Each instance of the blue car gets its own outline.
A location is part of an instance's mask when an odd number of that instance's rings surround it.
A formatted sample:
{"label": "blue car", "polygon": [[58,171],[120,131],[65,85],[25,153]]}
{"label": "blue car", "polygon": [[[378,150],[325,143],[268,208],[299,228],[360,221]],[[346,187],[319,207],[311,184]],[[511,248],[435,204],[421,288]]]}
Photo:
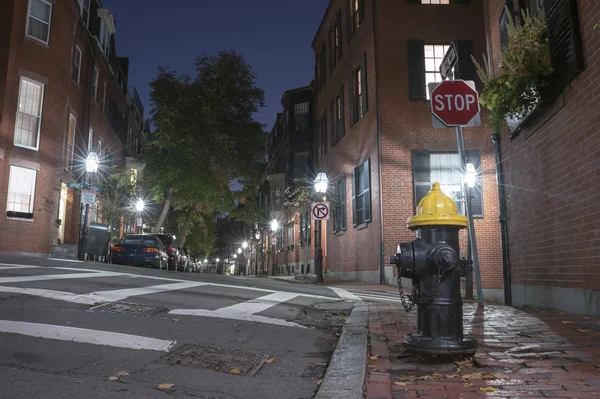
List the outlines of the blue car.
{"label": "blue car", "polygon": [[168,254],[164,251],[162,242],[156,236],[148,234],[131,234],[123,237],[112,249],[112,263],[133,266],[148,266],[161,269],[166,268],[168,261]]}

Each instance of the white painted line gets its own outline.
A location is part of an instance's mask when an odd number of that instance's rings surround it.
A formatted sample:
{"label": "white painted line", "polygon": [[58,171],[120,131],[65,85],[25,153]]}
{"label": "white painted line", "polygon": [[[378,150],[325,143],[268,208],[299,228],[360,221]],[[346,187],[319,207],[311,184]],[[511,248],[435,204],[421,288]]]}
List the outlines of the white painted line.
{"label": "white painted line", "polygon": [[35,337],[100,345],[139,350],[146,350],[167,351],[175,345],[177,341],[169,341],[140,336],[97,330],[45,324],[4,320],[0,320],[0,332],[25,335]]}
{"label": "white painted line", "polygon": [[85,261],[69,259],[51,258],[47,258],[49,260],[56,261],[69,262],[78,263],[82,263]]}
{"label": "white painted line", "polygon": [[341,298],[345,300],[356,301],[361,301],[362,299],[361,298],[342,288],[338,287],[328,287],[333,291]]}
{"label": "white painted line", "polygon": [[401,300],[399,296],[397,298],[385,297],[380,296],[370,295],[361,294],[361,297],[366,300],[374,300],[390,302],[401,302]]}
{"label": "white painted line", "polygon": [[13,265],[9,266],[0,266],[0,270],[4,270],[19,269],[38,268],[38,266],[28,265]]}
{"label": "white painted line", "polygon": [[96,303],[105,302],[113,302],[125,299],[129,297],[176,290],[182,290],[184,289],[207,285],[207,283],[201,282],[187,282],[181,283],[159,285],[136,288],[107,291],[100,291],[83,295],[83,297],[91,299]]}
{"label": "white painted line", "polygon": [[6,277],[0,278],[0,284],[37,281],[44,281],[66,279],[77,279],[97,277],[106,277],[123,276],[123,273],[107,272],[97,272],[93,273],[81,273],[69,274],[47,275],[30,276],[14,277]]}
{"label": "white painted line", "polygon": [[71,293],[67,292],[50,290],[33,288],[23,288],[4,286],[0,286],[0,292],[13,293],[36,296],[51,299],[64,301],[74,303],[79,303],[88,305],[92,305],[96,303],[92,298],[86,298],[85,296]]}
{"label": "white painted line", "polygon": [[237,320],[283,326],[305,328],[304,326],[291,322],[286,321],[286,320],[254,315],[230,314],[222,314],[217,311],[214,311],[202,309],[177,309],[169,312],[169,314],[185,315],[216,318]]}

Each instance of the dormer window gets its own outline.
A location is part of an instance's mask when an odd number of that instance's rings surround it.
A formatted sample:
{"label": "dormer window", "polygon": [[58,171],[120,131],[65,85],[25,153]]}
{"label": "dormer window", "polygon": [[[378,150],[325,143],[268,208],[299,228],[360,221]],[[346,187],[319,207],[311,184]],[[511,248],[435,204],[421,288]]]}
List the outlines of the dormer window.
{"label": "dormer window", "polygon": [[114,34],[116,29],[114,20],[113,15],[109,13],[107,9],[98,9],[98,15],[101,19],[100,28],[100,35],[99,40],[100,48],[107,57],[110,53],[110,37]]}

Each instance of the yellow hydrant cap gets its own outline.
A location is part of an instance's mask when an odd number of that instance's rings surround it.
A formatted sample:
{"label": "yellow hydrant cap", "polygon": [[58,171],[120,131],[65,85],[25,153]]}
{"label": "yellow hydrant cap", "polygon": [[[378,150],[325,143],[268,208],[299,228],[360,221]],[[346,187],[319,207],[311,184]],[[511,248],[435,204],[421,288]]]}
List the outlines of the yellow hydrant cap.
{"label": "yellow hydrant cap", "polygon": [[459,215],[455,202],[442,191],[438,182],[435,182],[431,190],[418,204],[416,215],[409,218],[407,222],[408,228],[414,228],[423,226],[438,225],[449,225],[461,227],[468,227],[468,222],[467,217]]}

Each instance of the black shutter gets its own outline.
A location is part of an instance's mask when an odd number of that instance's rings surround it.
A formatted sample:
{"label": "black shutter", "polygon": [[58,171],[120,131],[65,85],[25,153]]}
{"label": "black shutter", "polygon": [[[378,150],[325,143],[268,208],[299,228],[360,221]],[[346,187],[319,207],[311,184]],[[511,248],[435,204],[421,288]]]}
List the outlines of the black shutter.
{"label": "black shutter", "polygon": [[[335,183],[334,188],[334,198],[333,211],[334,209],[333,216],[333,231],[334,233],[340,230],[339,226],[341,218],[340,209],[340,202],[339,183]],[[332,209],[331,205],[330,204],[330,209]]]}
{"label": "black shutter", "polygon": [[357,217],[356,206],[356,169],[355,167],[352,171],[351,177],[352,181],[351,180],[352,194],[352,218],[353,226],[356,226],[356,221]]}
{"label": "black shutter", "polygon": [[456,70],[456,79],[469,80],[475,80],[476,72],[475,66],[472,59],[473,49],[473,42],[466,40],[460,40],[455,42],[457,47],[458,55],[459,57]]}
{"label": "black shutter", "polygon": [[329,69],[331,74],[335,65],[334,60],[335,55],[334,52],[333,38],[334,32],[334,28],[330,28],[328,37],[329,55]]}
{"label": "black shutter", "polygon": [[353,126],[355,122],[354,109],[354,74],[352,71],[349,73],[348,80],[348,84],[349,88],[348,92],[349,96],[349,118],[350,126]]}
{"label": "black shutter", "polygon": [[335,111],[335,100],[331,100],[330,105],[330,113],[331,121],[330,125],[331,137],[331,148],[333,148],[337,142],[337,136],[336,132],[335,119],[336,116]]}
{"label": "black shutter", "polygon": [[408,40],[408,62],[409,84],[409,89],[410,99],[415,100],[421,100],[426,99],[425,63],[424,46],[424,41],[418,40]]}
{"label": "black shutter", "polygon": [[471,192],[471,206],[473,217],[483,217],[483,204],[482,183],[480,151],[478,150],[467,150],[465,154],[467,158],[467,162],[471,163],[474,165],[476,172],[476,179],[474,188],[470,190]]}
{"label": "black shutter", "polygon": [[321,160],[322,142],[320,136],[320,123],[317,123],[314,130],[314,142],[315,146],[314,153],[315,162],[317,163]]}
{"label": "black shutter", "polygon": [[346,37],[347,43],[349,43],[352,37],[353,33],[352,23],[351,8],[349,1],[346,1]]}
{"label": "black shutter", "polygon": [[422,0],[405,0],[405,3],[408,4],[422,4],[421,1]]}
{"label": "black shutter", "polygon": [[324,135],[323,139],[324,147],[324,154],[327,155],[328,151],[328,141],[327,122],[327,111],[324,111],[323,115],[322,124],[322,134]]}
{"label": "black shutter", "polygon": [[341,230],[344,231],[347,229],[347,213],[346,200],[347,196],[346,189],[346,175],[344,174],[341,181],[340,193],[341,213]]}
{"label": "black shutter", "polygon": [[415,210],[420,201],[431,189],[431,183],[430,156],[429,152],[421,151],[415,151],[413,154],[413,177],[415,208]]}
{"label": "black shutter", "polygon": [[364,18],[364,0],[358,0],[358,4],[359,20],[359,24],[362,24],[362,22]]}
{"label": "black shutter", "polygon": [[450,3],[453,4],[469,4],[470,2],[470,0],[451,0]]}
{"label": "black shutter", "polygon": [[343,86],[341,86],[339,91],[340,105],[340,119],[337,126],[338,132],[338,140],[340,140],[345,134],[345,127],[344,106],[344,90]]}
{"label": "black shutter", "polygon": [[571,81],[585,69],[581,36],[579,19],[576,0],[544,0],[548,33],[549,50],[557,86],[561,89],[570,83]]}
{"label": "black shutter", "polygon": [[339,9],[337,15],[336,21],[338,32],[338,54],[335,55],[338,57],[338,61],[342,56],[342,43],[343,41],[342,36],[343,38],[342,32],[343,34],[342,25],[342,13],[341,9]]}
{"label": "black shutter", "polygon": [[366,63],[366,54],[363,54],[360,62],[361,78],[362,104],[363,116],[368,110],[368,99],[367,86]]}
{"label": "black shutter", "polygon": [[372,219],[371,214],[371,177],[370,160],[366,160],[364,165],[365,177],[366,181],[364,186],[367,188],[367,192],[365,195],[365,223],[371,222]]}

